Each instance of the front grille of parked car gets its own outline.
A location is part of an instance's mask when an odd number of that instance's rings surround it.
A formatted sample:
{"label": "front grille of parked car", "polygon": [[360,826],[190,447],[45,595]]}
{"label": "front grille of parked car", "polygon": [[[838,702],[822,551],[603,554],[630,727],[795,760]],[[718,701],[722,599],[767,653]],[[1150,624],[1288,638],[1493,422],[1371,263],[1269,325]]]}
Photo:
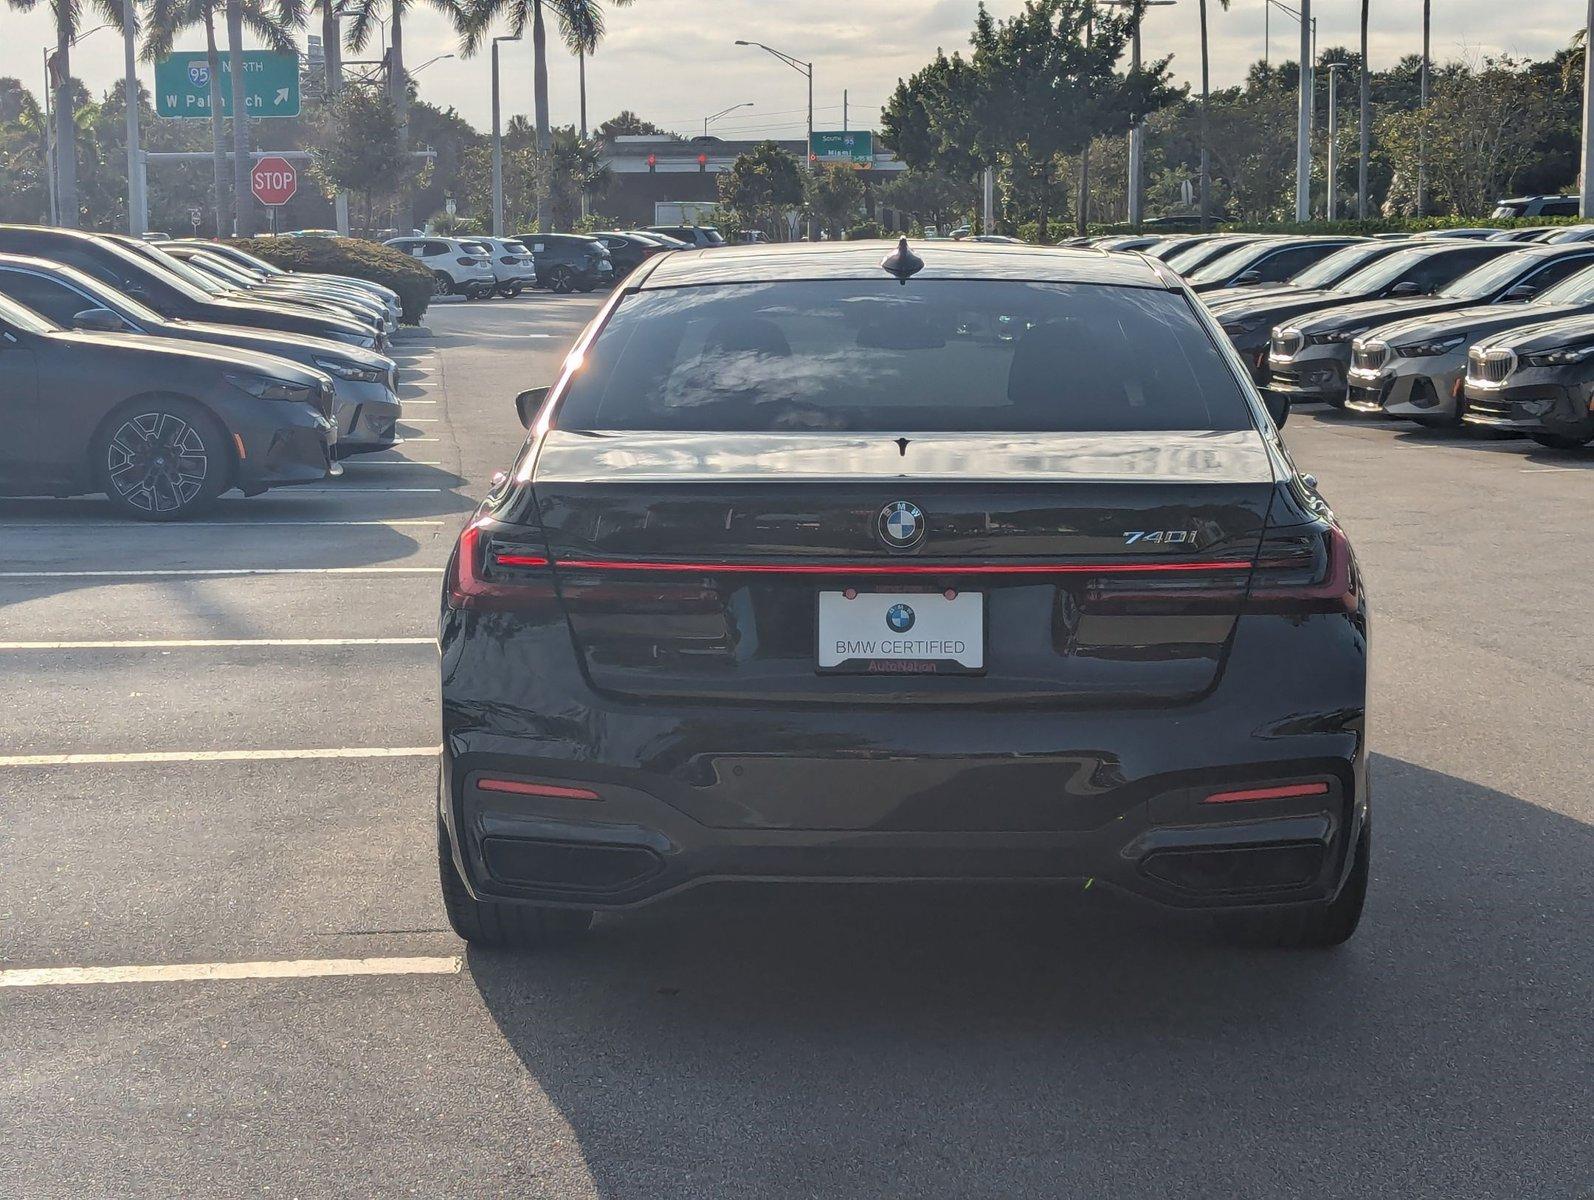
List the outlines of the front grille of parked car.
{"label": "front grille of parked car", "polygon": [[1491,349],[1470,354],[1468,364],[1468,381],[1473,383],[1497,385],[1503,383],[1516,367],[1516,355],[1511,350]]}
{"label": "front grille of parked car", "polygon": [[1304,342],[1302,335],[1295,331],[1275,332],[1271,339],[1271,352],[1279,357],[1287,358],[1292,356],[1301,349]]}
{"label": "front grille of parked car", "polygon": [[1381,369],[1387,362],[1390,351],[1385,343],[1375,342],[1354,346],[1352,357],[1352,367],[1357,370],[1374,371]]}

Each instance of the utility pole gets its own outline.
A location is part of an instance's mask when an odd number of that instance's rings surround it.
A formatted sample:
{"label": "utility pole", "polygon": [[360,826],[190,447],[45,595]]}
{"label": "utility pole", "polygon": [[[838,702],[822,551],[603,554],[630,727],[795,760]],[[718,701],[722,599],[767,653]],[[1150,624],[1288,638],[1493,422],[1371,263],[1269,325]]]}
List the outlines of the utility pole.
{"label": "utility pole", "polygon": [[124,55],[125,126],[127,150],[129,234],[140,237],[146,232],[148,224],[145,170],[140,148],[139,95],[136,61],[137,14],[134,0],[122,0]]}
{"label": "utility pole", "polygon": [[45,46],[43,54],[45,68],[44,105],[45,127],[45,153],[48,189],[49,217],[51,225],[60,224],[55,163],[55,129],[52,110],[53,85],[50,64],[51,50]]}
{"label": "utility pole", "polygon": [[1300,21],[1300,79],[1297,134],[1296,221],[1302,223],[1309,222],[1311,215],[1311,150],[1310,137],[1313,95],[1314,91],[1310,0],[1301,0]]}
{"label": "utility pole", "polygon": [[1419,155],[1416,206],[1416,214],[1419,218],[1426,215],[1427,201],[1427,131],[1430,71],[1431,0],[1423,0],[1422,49],[1420,81]]}
{"label": "utility pole", "polygon": [[842,124],[844,133],[848,131],[849,105],[848,89],[844,89],[843,96],[843,117]]}
{"label": "utility pole", "polygon": [[1370,69],[1368,61],[1368,24],[1370,0],[1361,0],[1360,45],[1361,58],[1360,73],[1359,122],[1358,198],[1357,211],[1358,219],[1365,220],[1368,215],[1368,180],[1370,149]]}
{"label": "utility pole", "polygon": [[1585,220],[1594,218],[1594,0],[1589,0],[1584,46],[1583,128],[1581,165],[1582,177],[1580,211]]}
{"label": "utility pole", "polygon": [[[324,7],[322,21],[326,103],[330,106],[342,90],[341,17],[343,13],[343,0],[323,0]],[[334,197],[335,226],[342,235],[348,236],[350,229],[347,191],[339,190]]]}
{"label": "utility pole", "polygon": [[1338,165],[1337,135],[1338,131],[1337,112],[1337,74],[1346,65],[1338,61],[1328,65],[1328,138],[1325,218],[1331,222],[1337,218],[1337,187]]}

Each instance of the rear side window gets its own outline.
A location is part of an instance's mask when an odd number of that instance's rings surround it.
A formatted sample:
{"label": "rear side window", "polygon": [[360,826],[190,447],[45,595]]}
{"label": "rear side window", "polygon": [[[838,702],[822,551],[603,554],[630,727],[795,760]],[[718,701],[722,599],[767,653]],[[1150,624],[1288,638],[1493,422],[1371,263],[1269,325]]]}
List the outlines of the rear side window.
{"label": "rear side window", "polygon": [[0,272],[0,292],[21,304],[46,317],[57,326],[70,328],[75,313],[98,307],[97,303],[71,288],[54,280],[23,272],[5,270]]}
{"label": "rear side window", "polygon": [[1252,427],[1251,413],[1238,381],[1182,295],[1155,289],[993,281],[920,281],[904,287],[885,277],[878,281],[808,281],[648,290],[623,300],[573,376],[555,419],[560,428],[589,430],[958,432],[983,431],[1237,430]]}

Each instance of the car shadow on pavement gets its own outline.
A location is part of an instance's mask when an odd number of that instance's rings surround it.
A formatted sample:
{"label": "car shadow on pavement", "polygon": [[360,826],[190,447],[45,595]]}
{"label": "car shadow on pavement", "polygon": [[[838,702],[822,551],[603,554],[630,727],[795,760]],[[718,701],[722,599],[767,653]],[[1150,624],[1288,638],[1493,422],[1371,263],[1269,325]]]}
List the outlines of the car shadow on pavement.
{"label": "car shadow on pavement", "polygon": [[1594,1095],[1588,1043],[1567,1044],[1565,1029],[1586,1030],[1587,998],[1594,992],[1592,828],[1480,785],[1397,760],[1377,758],[1373,893],[1359,937],[1336,952],[1278,952],[1227,945],[1197,920],[1175,919],[1095,890],[1058,894],[712,889],[629,917],[601,919],[584,944],[530,956],[472,950],[468,966],[504,1036],[579,1141],[598,1196],[722,1196],[1576,1196],[1589,1183],[1586,1120]]}

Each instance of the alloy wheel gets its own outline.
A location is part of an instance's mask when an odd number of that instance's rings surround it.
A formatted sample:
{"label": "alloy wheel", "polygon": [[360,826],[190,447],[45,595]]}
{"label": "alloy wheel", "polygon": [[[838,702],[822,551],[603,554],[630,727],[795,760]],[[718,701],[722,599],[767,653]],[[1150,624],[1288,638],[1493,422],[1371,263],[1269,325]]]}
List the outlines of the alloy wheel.
{"label": "alloy wheel", "polygon": [[195,502],[203,490],[210,469],[209,452],[198,430],[174,413],[156,411],[131,417],[116,430],[107,444],[106,461],[108,480],[120,499],[135,509],[151,513],[174,513]]}

